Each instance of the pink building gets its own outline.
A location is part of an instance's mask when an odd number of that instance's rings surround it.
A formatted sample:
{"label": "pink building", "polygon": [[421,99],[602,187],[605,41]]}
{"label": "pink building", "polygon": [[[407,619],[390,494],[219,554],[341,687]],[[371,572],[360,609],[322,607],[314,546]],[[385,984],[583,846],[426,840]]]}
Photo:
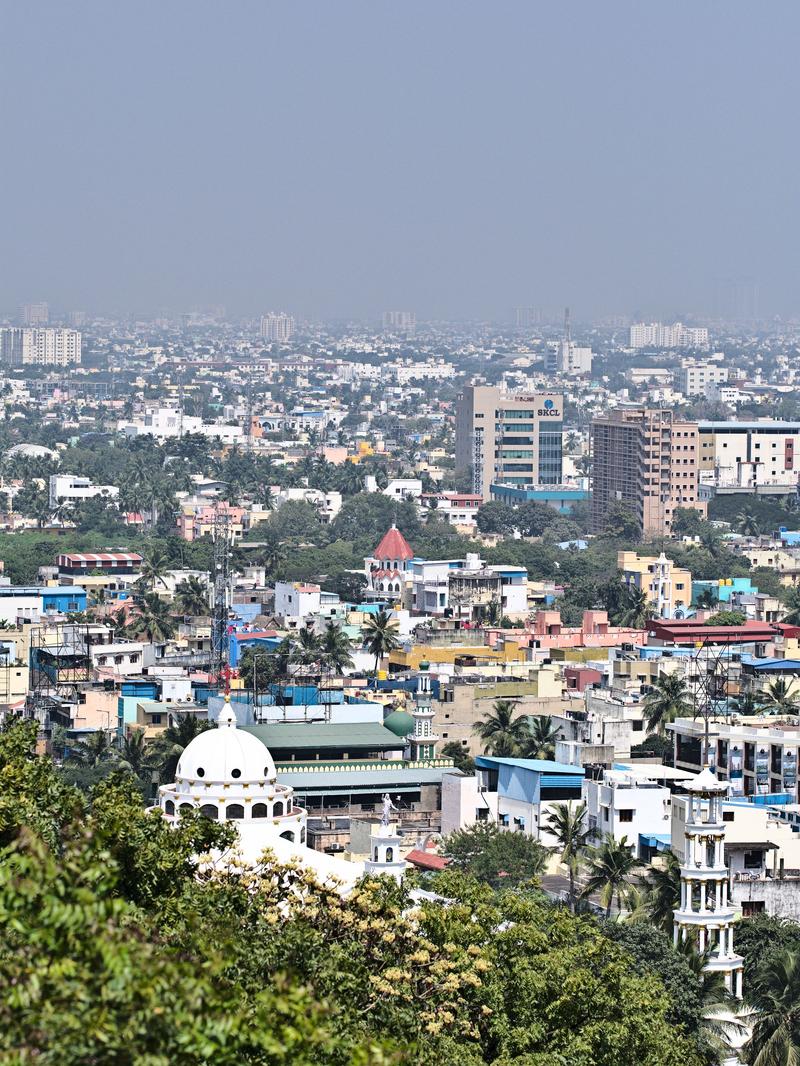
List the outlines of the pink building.
{"label": "pink building", "polygon": [[[648,630],[609,625],[607,612],[602,610],[586,610],[583,615],[580,627],[563,626],[559,610],[538,610],[531,629],[513,631],[513,638],[522,647],[549,649],[580,648],[609,648],[625,643],[641,646],[647,645]],[[509,634],[508,630],[492,629],[487,631],[487,642],[491,646],[501,643]]]}
{"label": "pink building", "polygon": [[245,530],[246,512],[244,508],[231,505],[224,502],[184,508],[178,515],[177,526],[179,536],[186,541],[193,541],[205,535],[211,536],[214,530],[215,519],[219,515],[227,516],[229,538],[233,540],[240,540]]}

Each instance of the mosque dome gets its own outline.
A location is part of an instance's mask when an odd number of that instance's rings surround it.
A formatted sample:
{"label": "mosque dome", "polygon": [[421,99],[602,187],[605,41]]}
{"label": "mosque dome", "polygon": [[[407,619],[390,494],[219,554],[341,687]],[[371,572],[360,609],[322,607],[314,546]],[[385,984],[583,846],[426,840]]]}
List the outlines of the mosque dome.
{"label": "mosque dome", "polygon": [[402,710],[395,710],[388,715],[383,721],[383,725],[393,733],[400,738],[405,738],[414,731],[415,725],[413,717],[407,712]]}
{"label": "mosque dome", "polygon": [[275,782],[276,770],[272,756],[264,744],[254,736],[237,728],[235,716],[227,701],[215,727],[200,734],[190,742],[182,753],[177,768],[177,780],[247,784],[248,783]]}

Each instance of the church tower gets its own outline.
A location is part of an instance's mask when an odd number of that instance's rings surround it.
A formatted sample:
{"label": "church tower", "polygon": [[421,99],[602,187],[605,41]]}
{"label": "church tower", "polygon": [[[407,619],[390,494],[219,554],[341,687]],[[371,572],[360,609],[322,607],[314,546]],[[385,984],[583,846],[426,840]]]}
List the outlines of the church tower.
{"label": "church tower", "polygon": [[685,828],[684,858],[680,870],[681,887],[680,906],[674,912],[674,941],[692,937],[700,953],[711,948],[711,955],[705,969],[722,973],[728,990],[738,998],[742,997],[743,959],[733,950],[733,928],[735,912],[728,898],[728,872],[724,856],[725,827],[722,819],[721,802],[729,787],[728,783],[719,781],[711,770],[707,767],[687,784],[687,814]]}
{"label": "church tower", "polygon": [[408,738],[410,749],[410,757],[412,761],[433,759],[436,755],[436,744],[440,738],[434,733],[433,726],[434,711],[432,707],[430,685],[429,662],[420,662],[417,688],[410,713],[414,721],[414,729]]}

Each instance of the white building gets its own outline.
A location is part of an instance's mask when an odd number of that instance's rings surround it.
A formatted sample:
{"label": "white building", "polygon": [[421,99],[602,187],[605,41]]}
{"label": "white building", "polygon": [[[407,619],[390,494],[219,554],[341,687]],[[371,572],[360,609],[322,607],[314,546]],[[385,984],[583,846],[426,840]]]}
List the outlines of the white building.
{"label": "white building", "polygon": [[382,319],[383,329],[387,331],[400,332],[412,332],[416,326],[416,316],[414,312],[408,311],[387,311],[383,313]]}
{"label": "white building", "polygon": [[708,345],[708,328],[699,328],[687,327],[680,323],[672,325],[664,325],[660,323],[637,323],[630,326],[629,347],[634,349],[645,348],[684,348],[693,347],[702,348]]}
{"label": "white building", "polygon": [[293,317],[284,313],[271,312],[262,316],[260,320],[260,336],[272,342],[287,343],[291,338],[295,329],[295,323]]}
{"label": "white building", "polygon": [[297,582],[290,582],[278,581],[275,585],[275,591],[274,614],[281,619],[302,619],[319,613],[321,600],[321,590],[319,585]]}
{"label": "white building", "polygon": [[[611,834],[618,842],[625,838],[639,858],[644,858],[642,838],[659,837],[665,844],[669,840],[671,831],[670,812],[671,791],[666,784],[658,780],[659,771],[672,768],[640,766],[616,770],[605,770],[601,779],[585,779],[583,786],[583,794],[587,807],[588,828],[600,834]],[[689,779],[692,775],[678,771],[676,776]]]}
{"label": "white building", "polygon": [[342,496],[340,492],[335,490],[325,492],[321,490],[301,486],[282,488],[274,494],[274,506],[277,510],[285,503],[291,501],[308,503],[315,507],[321,520],[327,523],[331,523],[341,509],[342,503]]}
{"label": "white building", "polygon": [[[395,478],[389,480],[385,488],[381,490],[383,494],[399,501],[408,498],[418,498],[422,493],[422,483],[421,479],[413,478]],[[368,475],[366,482],[367,491],[376,491],[370,487],[370,483],[374,483],[375,480],[373,475]]]}
{"label": "white building", "polygon": [[677,376],[679,389],[686,396],[694,396],[705,395],[708,385],[718,385],[726,383],[728,379],[728,369],[716,363],[706,362],[685,364],[678,372]]}
{"label": "white building", "polygon": [[477,494],[453,493],[434,493],[420,495],[419,506],[420,517],[424,519],[433,512],[444,519],[450,524],[455,526],[466,527],[471,531],[475,528],[477,513],[483,501],[483,497]]}
{"label": "white building", "polygon": [[47,365],[64,366],[81,364],[81,333],[75,330],[59,328],[2,328],[0,332],[0,357],[5,362],[12,365]]}
{"label": "white building", "polygon": [[494,565],[487,566],[476,553],[468,553],[463,560],[411,561],[411,573],[413,609],[418,613],[464,620],[480,620],[493,612],[513,617],[527,614],[527,570],[521,567]]}
{"label": "white building", "polygon": [[699,423],[700,482],[723,488],[753,489],[760,486],[787,486],[787,491],[794,490],[800,475],[800,423],[766,420],[750,422],[731,421]]}
{"label": "white building", "polygon": [[71,504],[96,497],[101,496],[115,499],[119,493],[118,487],[111,485],[94,485],[89,478],[68,474],[57,474],[51,476],[49,480],[49,500],[51,508],[55,508],[64,503]]}

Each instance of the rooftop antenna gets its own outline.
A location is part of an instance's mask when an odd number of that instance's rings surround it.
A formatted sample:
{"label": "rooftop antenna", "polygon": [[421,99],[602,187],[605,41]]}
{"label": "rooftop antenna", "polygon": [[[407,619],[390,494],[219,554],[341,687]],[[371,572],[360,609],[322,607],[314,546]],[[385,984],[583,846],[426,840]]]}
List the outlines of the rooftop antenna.
{"label": "rooftop antenna", "polygon": [[178,373],[179,397],[179,439],[182,439],[184,432],[184,393],[183,368],[179,366]]}
{"label": "rooftop antenna", "polygon": [[565,342],[568,347],[571,345],[570,308],[565,306],[564,321],[564,338]]}
{"label": "rooftop antenna", "polygon": [[252,377],[248,377],[246,416],[246,450],[248,453],[252,452],[253,444],[253,396]]}

